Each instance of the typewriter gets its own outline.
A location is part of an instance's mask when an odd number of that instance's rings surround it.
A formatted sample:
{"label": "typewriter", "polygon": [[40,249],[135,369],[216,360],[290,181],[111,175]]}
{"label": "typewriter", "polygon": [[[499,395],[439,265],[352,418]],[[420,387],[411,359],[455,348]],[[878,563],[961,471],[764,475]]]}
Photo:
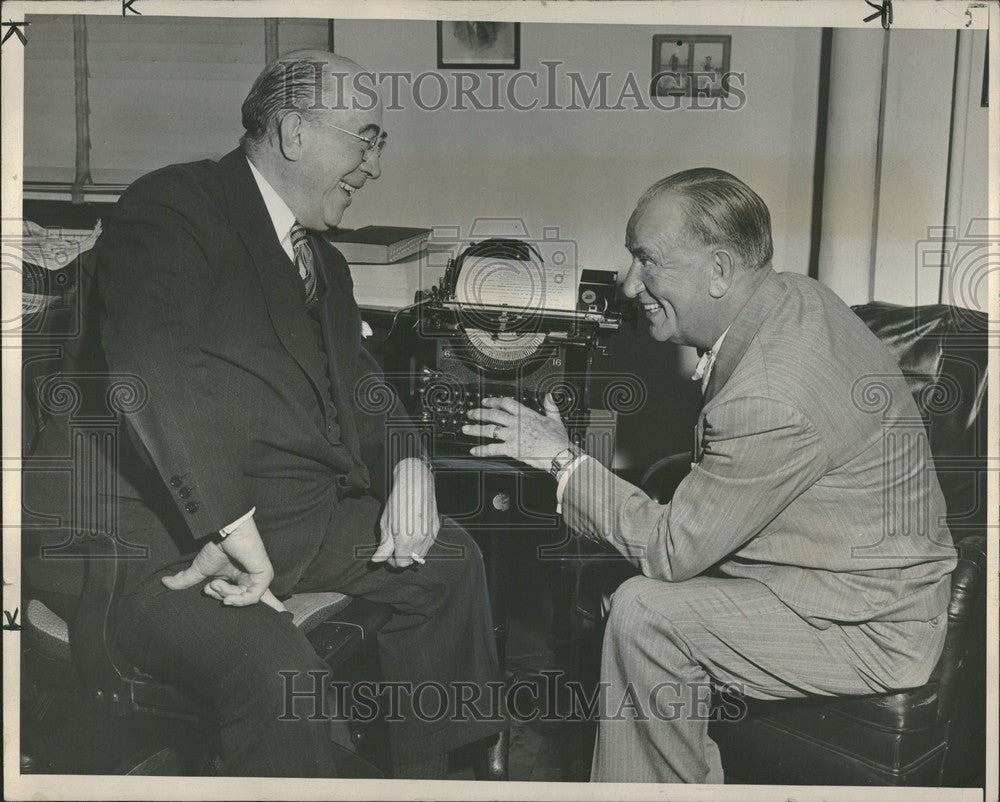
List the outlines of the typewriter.
{"label": "typewriter", "polygon": [[623,317],[616,304],[616,272],[577,270],[576,265],[551,257],[548,264],[537,244],[509,238],[491,238],[472,244],[448,262],[442,281],[422,303],[419,325],[421,338],[434,341],[433,368],[425,368],[417,387],[420,422],[432,431],[437,453],[465,455],[476,440],[461,433],[468,409],[479,406],[482,398],[509,396],[540,412],[545,393],[551,393],[573,438],[583,446],[593,414],[590,404],[590,370],[595,354],[604,352],[605,338],[619,329]]}

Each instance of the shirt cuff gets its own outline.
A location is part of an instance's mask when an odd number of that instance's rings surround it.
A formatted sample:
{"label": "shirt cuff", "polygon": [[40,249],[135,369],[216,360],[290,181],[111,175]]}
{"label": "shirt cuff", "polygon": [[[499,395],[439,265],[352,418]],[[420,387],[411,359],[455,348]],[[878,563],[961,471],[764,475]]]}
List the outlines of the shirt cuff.
{"label": "shirt cuff", "polygon": [[567,484],[571,476],[583,460],[587,458],[588,454],[582,454],[578,456],[560,471],[557,478],[556,497],[556,513],[561,515],[562,498]]}
{"label": "shirt cuff", "polygon": [[228,525],[219,530],[221,536],[226,537],[248,520],[254,516],[256,508],[252,507],[249,511]]}

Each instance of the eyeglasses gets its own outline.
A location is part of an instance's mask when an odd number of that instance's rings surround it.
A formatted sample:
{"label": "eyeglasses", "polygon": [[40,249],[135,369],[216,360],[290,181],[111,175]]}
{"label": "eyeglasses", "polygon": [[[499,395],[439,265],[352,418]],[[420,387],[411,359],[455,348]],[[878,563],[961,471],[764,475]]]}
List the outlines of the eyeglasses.
{"label": "eyeglasses", "polygon": [[381,155],[385,148],[387,143],[387,136],[386,132],[370,137],[366,137],[335,125],[318,120],[315,120],[319,124],[340,131],[364,142],[366,146],[362,157],[366,160],[371,158],[377,154]]}

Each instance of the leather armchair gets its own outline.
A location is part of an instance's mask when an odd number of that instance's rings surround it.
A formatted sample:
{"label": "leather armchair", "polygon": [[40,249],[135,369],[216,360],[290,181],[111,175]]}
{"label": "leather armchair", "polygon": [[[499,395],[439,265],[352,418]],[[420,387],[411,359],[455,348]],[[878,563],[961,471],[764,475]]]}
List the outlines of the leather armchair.
{"label": "leather armchair", "polygon": [[[709,730],[720,749],[727,782],[786,784],[981,786],[985,762],[985,668],[986,460],[987,318],[983,313],[942,305],[913,308],[873,302],[853,309],[896,356],[924,418],[939,479],[947,501],[949,525],[960,556],[953,576],[946,643],[930,679],[924,686],[889,694],[772,702],[746,700],[748,714],[739,721],[714,721]],[[687,454],[665,459],[648,470],[642,486],[650,496],[665,503],[689,468]]]}

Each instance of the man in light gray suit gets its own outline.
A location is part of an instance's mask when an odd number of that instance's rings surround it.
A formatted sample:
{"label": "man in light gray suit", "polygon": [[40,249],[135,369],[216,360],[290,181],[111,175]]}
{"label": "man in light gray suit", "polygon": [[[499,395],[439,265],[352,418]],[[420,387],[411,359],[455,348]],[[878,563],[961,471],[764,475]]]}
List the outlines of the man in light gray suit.
{"label": "man in light gray suit", "polygon": [[722,782],[718,751],[708,736],[707,699],[711,684],[731,684],[750,697],[769,699],[884,692],[925,683],[943,647],[955,550],[944,521],[945,505],[914,401],[891,354],[841,300],[814,279],[773,271],[770,215],[764,202],[743,182],[720,170],[702,168],[675,174],[649,187],[627,223],[627,246],[633,258],[623,291],[643,305],[652,338],[696,347],[703,353],[696,374],[704,394],[692,467],[668,504],[659,504],[591,458],[573,451],[553,403],[541,416],[507,399],[488,399],[468,430],[498,440],[475,450],[480,455],[508,455],[555,474],[562,515],[575,533],[613,546],[643,573],[622,584],[613,597],[603,649],[602,680],[610,685],[599,727],[591,779],[601,781]]}

